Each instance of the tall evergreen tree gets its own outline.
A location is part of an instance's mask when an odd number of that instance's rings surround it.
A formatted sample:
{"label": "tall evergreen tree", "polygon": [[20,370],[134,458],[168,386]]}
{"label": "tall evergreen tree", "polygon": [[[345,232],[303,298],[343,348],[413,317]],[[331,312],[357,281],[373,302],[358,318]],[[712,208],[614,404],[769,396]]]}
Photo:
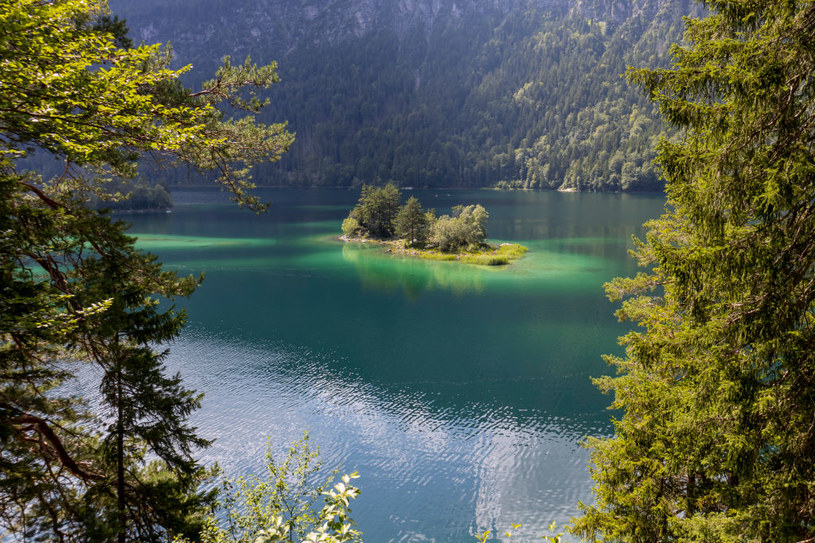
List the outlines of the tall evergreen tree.
{"label": "tall evergreen tree", "polygon": [[602,389],[615,392],[613,407],[623,411],[612,438],[591,440],[596,500],[575,523],[574,531],[589,538],[633,542],[674,541],[812,541],[815,534],[815,213],[815,4],[810,1],[767,0],[762,2],[708,1],[709,17],[687,21],[686,45],[673,47],[674,64],[671,69],[634,71],[630,77],[645,87],[669,121],[684,130],[682,140],[661,142],[658,160],[667,182],[668,210],[662,218],[647,224],[647,238],[636,248],[637,259],[650,270],[631,279],[617,279],[607,286],[611,299],[626,298],[618,315],[641,326],[623,337],[627,356],[609,358],[621,376],[598,380]]}
{"label": "tall evergreen tree", "polygon": [[423,245],[427,239],[429,231],[428,217],[421,207],[417,197],[411,196],[406,203],[399,211],[396,217],[396,224],[395,233],[399,236],[405,238],[405,245]]}
{"label": "tall evergreen tree", "polygon": [[358,203],[352,210],[348,217],[356,219],[367,235],[375,238],[384,239],[392,237],[395,231],[396,222],[401,194],[398,188],[392,184],[388,184],[382,188],[370,185],[363,185]]}
{"label": "tall evergreen tree", "polygon": [[[214,79],[194,94],[178,84],[179,71],[168,70],[169,53],[155,45],[128,49],[120,22],[110,18],[103,0],[0,0],[0,183],[0,528],[24,539],[68,541],[159,541],[173,534],[197,535],[210,494],[198,490],[205,472],[192,456],[196,448],[208,445],[187,423],[187,417],[199,404],[199,396],[183,387],[178,376],[167,376],[158,346],[176,337],[184,319],[183,312],[160,307],[155,297],[188,296],[200,280],[164,271],[153,256],[139,252],[121,224],[87,207],[84,197],[91,193],[104,197],[103,183],[93,175],[129,175],[142,155],[160,156],[220,172],[219,181],[242,203],[258,210],[264,206],[247,191],[252,187],[247,168],[258,161],[276,161],[292,140],[283,125],[256,125],[251,116],[263,106],[251,89],[270,86],[276,79],[274,66],[232,65],[227,60]],[[62,173],[51,180],[21,169],[21,161],[31,149],[63,161]],[[74,393],[77,372],[97,381],[100,394],[93,402]],[[222,101],[251,114],[244,119],[229,120],[215,107]]]}

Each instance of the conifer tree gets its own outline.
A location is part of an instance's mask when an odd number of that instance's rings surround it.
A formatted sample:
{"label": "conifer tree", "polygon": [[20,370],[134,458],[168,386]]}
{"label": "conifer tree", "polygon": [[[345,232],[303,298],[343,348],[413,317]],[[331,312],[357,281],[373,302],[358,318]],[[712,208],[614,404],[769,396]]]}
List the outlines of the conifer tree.
{"label": "conifer tree", "polygon": [[379,239],[386,239],[392,237],[395,231],[396,222],[401,194],[398,188],[392,184],[388,184],[382,188],[371,185],[363,185],[358,203],[350,212],[349,217],[357,220],[366,235]]}
{"label": "conifer tree", "polygon": [[420,246],[424,244],[427,239],[429,229],[428,218],[421,206],[417,198],[411,196],[407,201],[405,205],[401,207],[396,217],[396,234],[404,238],[406,246],[416,245]]}
{"label": "conifer tree", "polygon": [[[123,225],[86,206],[89,193],[105,198],[104,177],[134,174],[138,159],[147,155],[219,172],[218,180],[240,203],[259,210],[264,206],[250,192],[249,166],[260,161],[276,161],[292,140],[284,125],[258,125],[251,116],[265,105],[253,93],[276,82],[275,66],[232,65],[227,58],[215,78],[196,93],[183,88],[177,80],[185,70],[169,70],[170,52],[157,46],[128,47],[121,22],[110,17],[104,0],[0,0],[0,287],[0,529],[22,539],[69,541],[159,541],[174,533],[193,537],[202,526],[204,509],[213,494],[198,490],[206,471],[194,460],[194,450],[207,444],[186,421],[199,404],[199,396],[183,387],[179,377],[166,374],[161,345],[177,336],[185,318],[182,312],[159,305],[155,297],[189,296],[200,280],[164,271],[154,257],[136,250]],[[22,161],[31,150],[61,160],[60,174],[51,179],[21,169]],[[92,402],[75,394],[77,373],[87,382],[96,380],[99,396]],[[250,115],[241,119],[228,119],[216,106],[223,102]]]}
{"label": "conifer tree", "polygon": [[647,271],[629,279],[616,279],[606,287],[612,300],[625,299],[617,315],[641,326],[622,338],[626,357],[609,357],[620,376],[599,379],[600,388],[614,392],[613,408],[623,411],[612,438],[591,440],[596,499],[575,522],[574,532],[591,539],[633,542],[676,541],[811,541],[815,534],[815,222],[815,8],[813,2],[715,0],[706,3],[710,16],[688,20],[684,45],[673,46],[673,66],[669,69],[632,71],[629,78],[645,87],[668,121],[683,130],[681,140],[661,142],[657,159],[667,183],[668,206],[664,216],[647,224],[647,235],[634,252]]}

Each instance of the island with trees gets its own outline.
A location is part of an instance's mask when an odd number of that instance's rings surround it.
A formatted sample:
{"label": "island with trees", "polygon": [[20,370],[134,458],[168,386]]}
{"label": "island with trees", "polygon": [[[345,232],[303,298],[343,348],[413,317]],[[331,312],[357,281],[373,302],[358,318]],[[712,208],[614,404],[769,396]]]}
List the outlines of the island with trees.
{"label": "island with trees", "polygon": [[170,192],[167,188],[166,183],[160,180],[152,182],[142,177],[136,179],[120,178],[115,179],[106,184],[103,191],[88,191],[85,197],[89,208],[96,210],[108,210],[119,213],[168,212],[173,208],[173,202]]}
{"label": "island with trees", "polygon": [[[167,369],[163,346],[180,334],[185,313],[155,300],[189,296],[201,280],[164,269],[154,256],[138,250],[124,225],[91,208],[79,195],[102,190],[100,177],[132,175],[139,158],[161,157],[220,174],[217,180],[241,204],[258,211],[265,207],[251,192],[250,166],[278,161],[294,138],[282,123],[268,125],[252,120],[265,104],[253,93],[277,82],[276,65],[231,64],[227,56],[214,79],[195,92],[179,82],[187,69],[172,70],[170,49],[129,43],[123,23],[110,16],[105,0],[0,0],[0,387],[0,533],[14,540],[89,541],[265,541],[358,542],[361,537],[350,521],[348,503],[359,494],[351,473],[339,483],[306,490],[313,457],[305,441],[294,444],[288,461],[268,467],[269,480],[243,479],[224,501],[229,518],[211,516],[219,497],[198,451],[211,444],[189,422],[202,398]],[[657,163],[668,189],[665,215],[646,224],[646,235],[632,253],[645,271],[607,284],[610,299],[623,302],[617,316],[639,326],[623,336],[624,353],[606,358],[618,373],[595,380],[602,390],[614,393],[613,435],[588,439],[595,496],[571,522],[570,533],[592,541],[643,542],[815,541],[815,147],[815,3],[722,0],[706,4],[705,17],[686,19],[685,40],[671,48],[671,67],[629,71],[629,79],[643,87],[683,138],[659,143]],[[460,258],[485,245],[487,212],[481,205],[461,206],[438,218],[412,197],[402,207],[397,187],[367,188],[343,225],[346,239],[378,239],[424,255]],[[38,150],[59,161],[61,173],[53,178],[27,168],[25,156]],[[79,370],[90,376],[86,387],[75,387]],[[317,495],[326,501],[319,511],[308,509]],[[243,111],[248,116],[233,120],[226,113]],[[279,496],[295,488],[292,502]]]}
{"label": "island with trees", "polygon": [[395,185],[389,184],[383,187],[367,185],[362,187],[361,197],[342,224],[342,240],[352,242],[376,242],[389,247],[387,252],[436,260],[453,260],[466,263],[493,266],[506,265],[526,254],[527,248],[517,244],[504,243],[496,246],[487,243],[486,225],[489,214],[481,204],[454,206],[450,215],[436,216],[433,209],[424,210],[416,197],[412,196],[400,207],[401,193]]}

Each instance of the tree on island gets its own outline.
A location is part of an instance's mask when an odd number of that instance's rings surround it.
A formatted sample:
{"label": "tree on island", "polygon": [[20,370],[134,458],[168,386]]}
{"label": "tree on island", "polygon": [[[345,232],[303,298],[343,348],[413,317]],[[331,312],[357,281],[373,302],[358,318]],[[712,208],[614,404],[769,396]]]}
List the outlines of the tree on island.
{"label": "tree on island", "polygon": [[617,316],[641,326],[623,337],[625,357],[608,357],[620,375],[597,380],[602,390],[615,392],[613,408],[622,411],[612,438],[590,439],[596,502],[585,506],[572,531],[591,540],[631,542],[678,541],[732,542],[749,541],[802,542],[815,538],[815,71],[815,4],[811,2],[716,0],[705,5],[712,11],[706,19],[688,19],[684,45],[674,45],[671,69],[631,71],[630,78],[644,86],[670,122],[685,131],[682,140],[660,142],[658,161],[667,182],[668,212],[647,225],[646,239],[638,244],[634,255],[649,271],[606,285],[611,300],[625,299]]}
{"label": "tree on island", "polygon": [[406,246],[412,246],[423,247],[428,238],[430,225],[433,212],[425,212],[422,208],[420,203],[416,197],[411,196],[403,207],[400,208],[396,218],[396,235],[404,239]]}
{"label": "tree on island", "polygon": [[[180,86],[179,78],[188,68],[169,70],[170,52],[157,46],[128,47],[122,22],[111,18],[103,0],[0,0],[0,223],[0,531],[20,539],[64,541],[160,541],[176,534],[197,538],[212,494],[199,485],[208,474],[196,460],[195,450],[208,444],[186,420],[200,403],[199,395],[183,387],[179,375],[167,375],[161,346],[178,335],[185,314],[154,299],[190,295],[201,279],[165,271],[153,256],[137,251],[123,224],[89,208],[87,194],[106,198],[105,179],[132,176],[143,154],[219,172],[218,182],[232,192],[235,200],[256,210],[264,206],[247,191],[252,187],[248,168],[257,162],[277,160],[293,139],[283,125],[258,125],[252,118],[264,105],[251,91],[276,82],[275,66],[231,65],[228,57],[214,79],[194,93]],[[23,170],[22,161],[31,149],[62,161],[61,174],[51,180]],[[79,397],[76,373],[97,392],[92,399]],[[224,103],[248,116],[229,120],[216,107]]]}
{"label": "tree on island", "polygon": [[139,176],[135,179],[116,179],[105,184],[105,193],[102,198],[93,193],[88,195],[88,206],[94,209],[106,209],[117,211],[167,210],[173,207],[172,198],[163,181],[151,182]]}
{"label": "tree on island", "polygon": [[452,215],[441,215],[430,227],[429,242],[444,252],[455,252],[466,248],[477,249],[485,244],[487,235],[486,228],[488,213],[482,205],[454,206]]}
{"label": "tree on island", "polygon": [[349,218],[356,220],[359,227],[370,237],[380,239],[387,239],[394,235],[401,194],[397,187],[391,183],[383,187],[377,187],[369,185],[363,185],[359,202],[351,211]]}
{"label": "tree on island", "polygon": [[401,193],[394,185],[390,184],[380,188],[365,185],[358,203],[352,210],[342,224],[342,231],[347,238],[364,237],[383,240],[389,239],[396,235],[403,239],[405,247],[434,247],[443,252],[456,252],[468,249],[475,250],[486,247],[486,224],[489,214],[481,204],[464,206],[460,205],[453,207],[451,215],[443,215],[437,218],[434,210],[423,210],[417,198],[411,196],[403,207],[399,207]]}

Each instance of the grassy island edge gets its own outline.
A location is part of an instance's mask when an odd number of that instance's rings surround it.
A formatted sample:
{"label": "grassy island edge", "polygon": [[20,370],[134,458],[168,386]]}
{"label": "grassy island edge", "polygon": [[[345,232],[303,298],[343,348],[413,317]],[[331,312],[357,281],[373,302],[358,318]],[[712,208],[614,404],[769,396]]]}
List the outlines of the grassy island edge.
{"label": "grassy island edge", "polygon": [[497,245],[486,244],[475,250],[464,250],[453,252],[443,252],[436,248],[430,249],[406,246],[405,239],[396,239],[384,240],[361,237],[350,237],[346,235],[342,235],[337,238],[344,242],[355,243],[376,244],[387,248],[386,252],[391,254],[440,261],[455,261],[470,264],[488,266],[503,266],[521,258],[528,252],[528,248],[516,243],[501,243]]}

